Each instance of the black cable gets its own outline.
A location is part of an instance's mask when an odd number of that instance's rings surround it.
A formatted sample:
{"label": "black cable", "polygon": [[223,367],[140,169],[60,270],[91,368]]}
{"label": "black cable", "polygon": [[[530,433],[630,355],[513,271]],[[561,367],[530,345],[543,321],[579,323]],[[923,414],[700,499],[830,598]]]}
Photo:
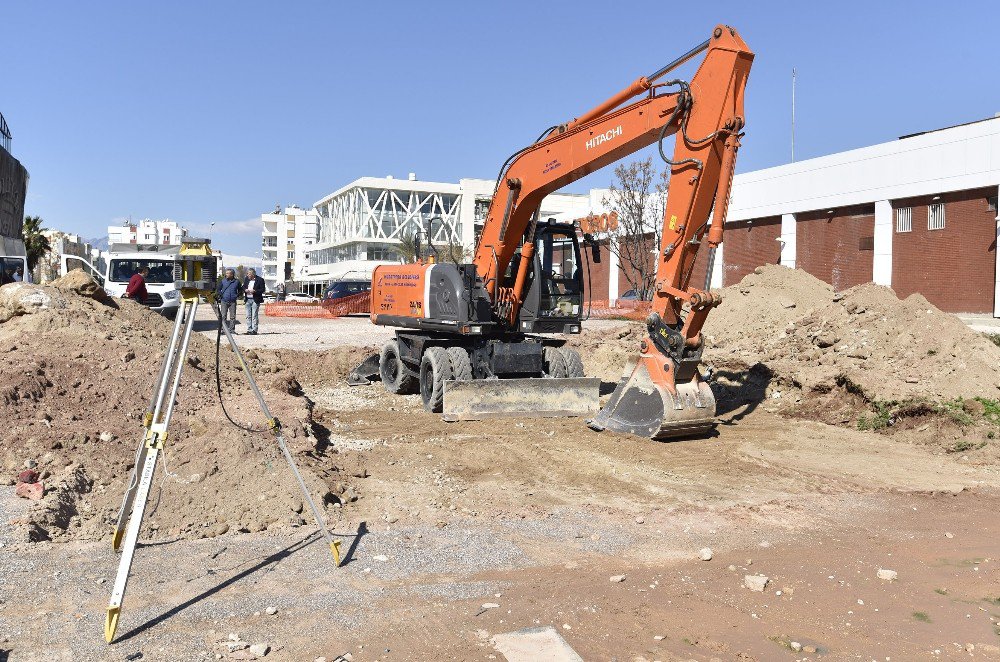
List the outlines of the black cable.
{"label": "black cable", "polygon": [[218,399],[223,412],[228,421],[235,427],[243,431],[260,434],[268,432],[265,428],[263,430],[241,425],[232,418],[226,408],[222,394],[221,385],[221,362],[220,357],[222,330],[223,318],[221,314],[221,309],[216,309],[217,314],[219,321],[219,325],[217,331],[217,338],[215,356],[215,373]]}
{"label": "black cable", "polygon": [[508,158],[501,167],[496,180],[493,195],[494,198],[498,190],[505,171],[510,163],[516,158],[542,140],[553,131],[557,129],[559,125],[553,125],[542,132],[536,140],[532,144],[517,151],[508,157]]}

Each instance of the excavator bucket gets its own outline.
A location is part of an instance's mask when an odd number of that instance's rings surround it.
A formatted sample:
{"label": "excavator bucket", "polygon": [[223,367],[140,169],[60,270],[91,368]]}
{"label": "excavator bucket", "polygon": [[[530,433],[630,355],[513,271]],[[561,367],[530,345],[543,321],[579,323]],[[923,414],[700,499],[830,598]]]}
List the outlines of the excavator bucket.
{"label": "excavator bucket", "polygon": [[443,418],[447,421],[474,420],[502,417],[556,417],[591,416],[598,410],[600,382],[598,378],[520,378],[516,379],[482,379],[462,381],[450,380],[445,382],[443,402]]}
{"label": "excavator bucket", "polygon": [[624,432],[659,440],[703,434],[715,427],[716,401],[710,387],[697,376],[690,382],[673,385],[673,391],[665,384],[657,384],[651,376],[647,361],[656,357],[645,356],[630,360],[619,383],[608,402],[588,424],[594,430],[608,430]]}

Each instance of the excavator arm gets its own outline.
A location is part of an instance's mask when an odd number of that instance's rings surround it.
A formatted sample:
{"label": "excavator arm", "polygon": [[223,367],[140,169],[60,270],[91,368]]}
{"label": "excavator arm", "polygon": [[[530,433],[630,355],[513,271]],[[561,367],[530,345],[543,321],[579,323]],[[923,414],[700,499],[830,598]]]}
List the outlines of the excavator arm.
{"label": "excavator arm", "polygon": [[[717,208],[711,234],[707,220],[720,188],[727,200],[739,134],[743,124],[743,96],[753,54],[734,30],[719,25],[708,40],[649,77],[641,77],[620,92],[577,119],[552,129],[539,141],[514,155],[500,178],[473,260],[493,301],[520,301],[525,293],[518,291],[518,284],[504,292],[500,278],[518,249],[531,251],[532,225],[543,197],[591,173],[655,143],[662,140],[681,131],[671,158],[663,157],[671,165],[672,182],[664,220],[663,243],[658,259],[656,309],[664,319],[677,322],[681,304],[693,295],[686,289],[699,242],[708,234],[710,246],[720,244],[725,207]],[[707,55],[689,85],[682,81],[657,82],[669,72],[706,49]],[[522,268],[530,261],[521,259]]]}
{"label": "excavator arm", "polygon": [[[701,358],[701,329],[709,310],[721,301],[708,291],[708,282],[697,288],[689,282],[700,245],[708,243],[709,275],[716,248],[721,244],[735,161],[744,122],[744,92],[754,55],[735,31],[727,26],[717,26],[710,39],[648,77],[641,78],[579,118],[546,132],[539,141],[515,154],[501,176],[473,259],[499,319],[513,325],[524,298],[539,206],[546,195],[656,142],[671,172],[670,186],[664,213],[661,244],[656,257],[656,279],[652,311],[647,322],[649,333],[640,345],[639,358],[632,361],[607,406],[590,423],[596,429],[614,429],[660,438],[698,433],[714,425],[715,398],[696,370]],[[703,51],[707,54],[689,84],[679,80],[661,81],[666,74]],[[502,277],[518,249],[521,253],[513,285],[504,287]],[[667,157],[662,142],[670,135],[676,135],[673,153]]]}

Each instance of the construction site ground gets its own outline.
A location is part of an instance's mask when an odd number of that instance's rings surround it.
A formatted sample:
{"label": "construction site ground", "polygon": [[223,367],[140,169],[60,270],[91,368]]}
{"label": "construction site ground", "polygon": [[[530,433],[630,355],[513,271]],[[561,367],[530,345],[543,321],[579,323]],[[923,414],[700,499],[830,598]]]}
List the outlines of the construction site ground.
{"label": "construction site ground", "polygon": [[[53,487],[41,503],[15,498],[13,485],[0,489],[0,660],[250,660],[248,649],[229,653],[230,638],[269,645],[268,660],[425,660],[504,659],[491,640],[499,634],[550,624],[584,660],[828,660],[1000,659],[1000,452],[990,408],[997,396],[995,345],[917,300],[891,303],[875,290],[834,297],[808,282],[761,282],[773,305],[754,300],[754,287],[727,292],[706,358],[720,389],[720,426],[712,437],[663,443],[588,429],[580,419],[535,419],[448,423],[422,410],[418,396],[388,396],[380,385],[346,387],[345,372],[390,335],[358,317],[344,320],[261,319],[260,336],[239,336],[269,397],[296,433],[289,441],[335,533],[343,535],[346,563],[336,569],[269,437],[232,430],[221,421],[209,367],[216,336],[210,315],[199,321],[195,366],[182,391],[169,477],[160,471],[135,565],[115,645],[103,643],[104,612],[117,564],[106,524],[123,492],[154,365],[169,324],[126,302],[106,318],[100,303],[70,297],[61,315],[79,314],[78,328],[60,325],[44,311],[4,320],[0,291],[0,341],[17,346],[0,357],[0,374],[15,383],[37,363],[17,359],[18,349],[41,357],[47,347],[24,337],[35,325],[66,341],[88,320],[139,330],[127,343],[87,353],[130,390],[97,413],[84,397],[58,396],[58,376],[71,370],[48,358],[37,397],[5,399],[31,426],[5,417],[0,466],[11,481],[26,461],[37,461]],[[594,320],[574,342],[607,394],[642,332],[635,322]],[[231,358],[224,355],[223,392],[238,421],[254,421]],[[897,303],[909,305],[892,327],[915,336],[903,352],[878,324]],[[913,405],[919,387],[945,405]],[[940,345],[925,349],[918,313]],[[763,592],[747,588],[746,576],[767,576]],[[101,393],[104,381],[79,373],[84,386]],[[95,449],[95,435],[106,428],[116,440]],[[941,380],[922,371],[930,361]],[[804,364],[791,366],[790,347]]]}

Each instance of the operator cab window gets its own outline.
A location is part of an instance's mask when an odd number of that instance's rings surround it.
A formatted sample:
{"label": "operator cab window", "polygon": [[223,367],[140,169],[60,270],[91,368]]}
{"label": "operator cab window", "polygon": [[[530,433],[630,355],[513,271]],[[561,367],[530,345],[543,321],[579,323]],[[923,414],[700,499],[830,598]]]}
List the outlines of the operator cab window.
{"label": "operator cab window", "polygon": [[555,230],[539,234],[538,251],[542,273],[540,314],[548,316],[566,316],[578,314],[582,303],[583,286],[580,257],[577,251],[577,244],[572,235],[562,231]]}

